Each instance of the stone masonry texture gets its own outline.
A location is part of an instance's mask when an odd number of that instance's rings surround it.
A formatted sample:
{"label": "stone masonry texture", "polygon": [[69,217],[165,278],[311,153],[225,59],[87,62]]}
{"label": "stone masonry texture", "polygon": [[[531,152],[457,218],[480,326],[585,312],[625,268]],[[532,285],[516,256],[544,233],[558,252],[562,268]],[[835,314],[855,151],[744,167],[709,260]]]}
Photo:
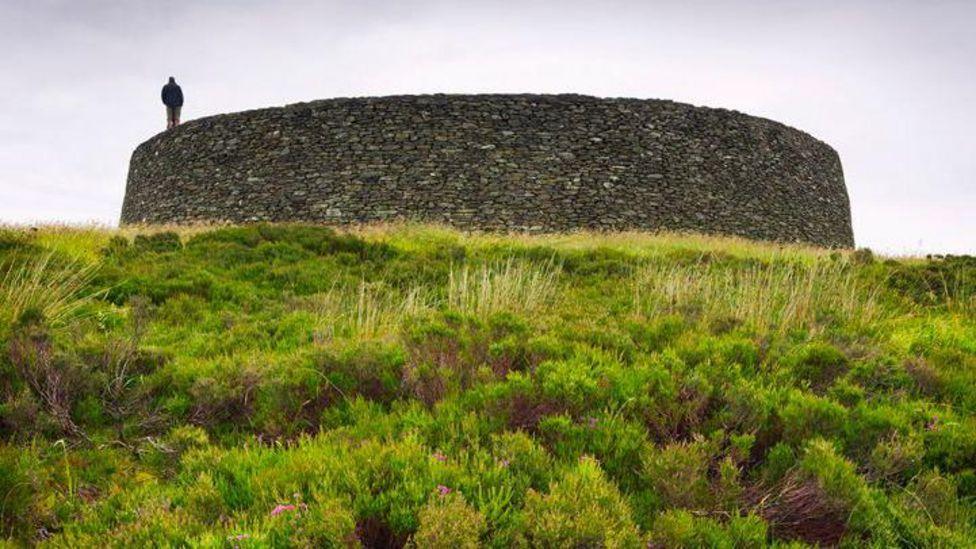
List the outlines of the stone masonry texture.
{"label": "stone masonry texture", "polygon": [[403,219],[439,222],[467,229],[552,232],[579,229],[688,231],[736,235],[762,240],[802,242],[831,247],[853,247],[849,202],[839,157],[831,147],[809,135],[776,122],[727,110],[698,107],[664,100],[606,99],[575,95],[434,95],[334,99],[200,118],[158,135],[139,145],[132,156],[121,218],[123,224],[295,221],[337,224]]}

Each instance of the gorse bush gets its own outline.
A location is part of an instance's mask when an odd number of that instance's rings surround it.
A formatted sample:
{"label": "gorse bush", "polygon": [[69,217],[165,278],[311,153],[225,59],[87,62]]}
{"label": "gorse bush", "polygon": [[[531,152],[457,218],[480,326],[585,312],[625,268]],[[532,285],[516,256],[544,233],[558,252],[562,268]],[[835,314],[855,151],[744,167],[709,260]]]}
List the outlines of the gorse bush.
{"label": "gorse bush", "polygon": [[555,235],[470,234],[423,225],[365,226],[340,231],[311,225],[259,225],[171,230],[0,229],[0,535],[9,546],[230,547],[749,547],[851,546],[968,547],[976,543],[976,331],[972,298],[976,264],[969,258],[889,260],[864,252],[829,251],[702,236],[594,233]]}

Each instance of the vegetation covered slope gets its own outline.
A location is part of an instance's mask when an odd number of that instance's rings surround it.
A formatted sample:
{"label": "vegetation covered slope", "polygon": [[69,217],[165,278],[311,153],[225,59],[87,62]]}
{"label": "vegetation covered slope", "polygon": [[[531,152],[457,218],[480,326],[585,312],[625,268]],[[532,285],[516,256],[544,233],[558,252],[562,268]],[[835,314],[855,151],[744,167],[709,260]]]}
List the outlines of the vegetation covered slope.
{"label": "vegetation covered slope", "polygon": [[864,252],[845,253],[699,237],[584,234],[546,237],[472,235],[426,226],[367,227],[339,233],[322,227],[258,225],[168,232],[44,228],[0,231],[0,534],[12,544],[169,546],[564,547],[831,545],[968,546],[976,541],[976,264],[973,258],[881,261]]}

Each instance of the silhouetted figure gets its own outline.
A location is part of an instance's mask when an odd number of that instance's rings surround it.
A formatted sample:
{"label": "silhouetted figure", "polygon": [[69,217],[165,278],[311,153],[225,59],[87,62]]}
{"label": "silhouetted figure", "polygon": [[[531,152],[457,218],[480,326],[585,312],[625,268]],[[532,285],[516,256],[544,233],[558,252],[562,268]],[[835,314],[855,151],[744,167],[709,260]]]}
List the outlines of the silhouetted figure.
{"label": "silhouetted figure", "polygon": [[162,89],[161,96],[167,112],[167,130],[176,126],[180,123],[180,112],[184,102],[184,98],[180,86],[176,84],[175,78],[171,76],[167,84]]}

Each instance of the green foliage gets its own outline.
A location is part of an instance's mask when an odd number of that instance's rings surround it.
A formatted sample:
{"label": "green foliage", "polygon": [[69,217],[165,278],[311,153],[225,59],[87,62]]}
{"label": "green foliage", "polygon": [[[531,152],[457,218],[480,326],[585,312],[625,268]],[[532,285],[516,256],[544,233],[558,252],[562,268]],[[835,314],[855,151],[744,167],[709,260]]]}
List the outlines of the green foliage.
{"label": "green foliage", "polygon": [[848,368],[848,361],[846,357],[841,351],[830,345],[822,343],[811,343],[798,348],[788,357],[786,365],[793,377],[800,382],[808,384],[813,390],[822,391],[833,383],[835,379],[844,374]]}
{"label": "green foliage", "polygon": [[888,284],[897,290],[899,294],[917,303],[928,306],[939,306],[970,313],[976,310],[976,257],[968,256],[949,256],[929,257],[925,262],[896,264],[888,278]]}
{"label": "green foliage", "polygon": [[419,512],[419,527],[412,539],[412,545],[419,548],[437,548],[448,549],[456,547],[467,549],[475,549],[481,546],[480,539],[486,528],[484,517],[467,503],[460,493],[441,489],[433,494],[428,502]]}
{"label": "green foliage", "polygon": [[839,456],[831,444],[821,439],[810,441],[805,449],[805,453],[798,463],[800,475],[815,481],[823,491],[830,503],[842,509],[843,514],[849,515],[848,527],[860,533],[869,535],[876,529],[883,531],[883,519],[877,509],[871,493],[863,478],[858,475],[853,464]]}
{"label": "green foliage", "polygon": [[712,494],[709,484],[710,452],[708,446],[702,442],[695,443],[675,443],[660,449],[652,449],[645,459],[644,473],[654,493],[661,501],[660,506],[664,508],[679,508],[698,509],[707,508]]}
{"label": "green foliage", "polygon": [[754,515],[743,516],[733,515],[725,525],[715,520],[704,517],[698,517],[685,510],[672,510],[663,513],[655,520],[651,533],[651,545],[663,547],[681,547],[692,548],[703,547],[726,548],[757,548],[766,546],[767,531],[765,522],[759,517]]}
{"label": "green foliage", "polygon": [[[137,235],[134,240],[134,245],[135,249],[142,252],[157,253],[157,254],[176,251],[182,249],[182,243],[180,237],[177,233],[170,231],[162,232],[145,235]],[[119,244],[116,242],[109,241],[109,248],[118,248]]]}
{"label": "green foliage", "polygon": [[0,524],[3,536],[21,539],[29,538],[50,519],[53,511],[43,489],[47,481],[47,472],[41,465],[41,460],[32,449],[21,449],[5,445],[0,445],[0,515]]}
{"label": "green foliage", "polygon": [[52,327],[62,327],[83,311],[93,296],[86,289],[94,275],[97,267],[64,258],[53,252],[30,256],[24,260],[14,257],[12,261],[4,261],[4,257],[0,255],[0,338],[8,337],[12,325],[24,322],[22,316],[26,315],[42,319]]}
{"label": "green foliage", "polygon": [[584,458],[549,487],[549,493],[544,495],[534,491],[529,492],[525,507],[526,535],[531,545],[551,547],[584,546],[621,547],[638,547],[640,543],[638,531],[632,520],[629,506],[614,486],[607,479],[596,461],[591,458]]}
{"label": "green foliage", "polygon": [[258,225],[159,231],[43,228],[37,231],[0,230],[0,535],[14,545],[267,547],[538,546],[694,547],[823,546],[971,546],[976,540],[976,333],[972,303],[972,258],[886,260],[865,252],[824,251],[707,237],[595,233],[552,236],[473,234],[411,224],[338,230],[318,226]]}

